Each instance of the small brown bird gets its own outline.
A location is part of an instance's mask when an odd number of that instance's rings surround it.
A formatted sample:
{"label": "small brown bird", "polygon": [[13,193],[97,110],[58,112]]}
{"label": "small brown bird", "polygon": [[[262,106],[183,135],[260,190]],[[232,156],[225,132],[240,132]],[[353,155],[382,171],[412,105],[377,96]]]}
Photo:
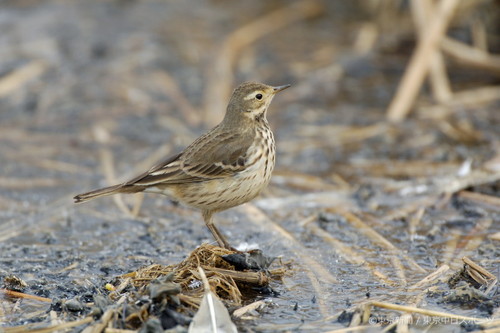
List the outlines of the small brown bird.
{"label": "small brown bird", "polygon": [[266,118],[266,112],[275,94],[289,87],[288,85],[274,87],[259,83],[245,82],[235,89],[230,99],[225,116],[221,123],[197,139],[182,152],[166,159],[146,172],[124,183],[81,194],[74,197],[75,203],[84,202],[98,197],[120,193],[150,192],[164,194],[177,201],[201,210],[205,223],[220,246],[230,249],[230,245],[213,223],[213,214],[252,200],[269,182],[275,163],[275,144],[274,137]]}

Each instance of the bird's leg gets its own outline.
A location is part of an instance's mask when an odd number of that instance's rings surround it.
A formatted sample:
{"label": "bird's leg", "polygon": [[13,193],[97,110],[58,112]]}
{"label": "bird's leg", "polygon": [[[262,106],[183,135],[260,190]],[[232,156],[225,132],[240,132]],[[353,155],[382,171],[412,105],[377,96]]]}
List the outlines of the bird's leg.
{"label": "bird's leg", "polygon": [[206,210],[202,212],[202,213],[205,223],[208,228],[219,245],[221,247],[231,250],[233,249],[225,238],[219,231],[213,223],[213,212],[211,211]]}

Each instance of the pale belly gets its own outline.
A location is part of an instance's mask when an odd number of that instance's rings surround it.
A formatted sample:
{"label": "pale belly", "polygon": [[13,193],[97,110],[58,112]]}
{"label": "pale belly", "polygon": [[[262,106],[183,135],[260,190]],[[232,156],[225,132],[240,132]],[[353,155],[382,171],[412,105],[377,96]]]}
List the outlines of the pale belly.
{"label": "pale belly", "polygon": [[234,177],[229,177],[222,179],[218,179],[207,181],[201,183],[185,184],[180,186],[175,189],[175,197],[184,204],[204,210],[220,211],[248,202],[254,198],[266,187],[269,182],[274,165],[273,161],[269,161],[266,166],[265,160],[257,163],[250,169],[240,173]]}

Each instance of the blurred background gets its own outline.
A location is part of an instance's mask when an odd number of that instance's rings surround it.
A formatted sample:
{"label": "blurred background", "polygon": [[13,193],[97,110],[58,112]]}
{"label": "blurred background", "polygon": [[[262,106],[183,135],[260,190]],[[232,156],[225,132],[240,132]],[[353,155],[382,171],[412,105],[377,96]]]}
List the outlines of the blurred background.
{"label": "blurred background", "polygon": [[[458,270],[464,255],[472,256],[498,273],[500,192],[500,8],[498,0],[442,1],[361,0],[357,1],[263,1],[43,0],[1,1],[0,7],[0,278],[13,274],[28,282],[28,292],[54,299],[93,294],[114,277],[152,262],[168,264],[181,260],[201,242],[213,242],[198,213],[153,195],[109,198],[74,207],[71,198],[78,193],[125,180],[141,172],[169,154],[176,153],[222,119],[231,92],[240,82],[252,80],[272,85],[293,84],[291,88],[275,98],[267,115],[277,141],[277,164],[271,185],[255,202],[217,215],[216,224],[234,242],[257,243],[265,252],[296,263],[286,283],[274,287],[282,294],[251,325],[259,331],[279,322],[285,330],[310,322],[312,332],[341,325],[330,318],[369,295],[404,302],[416,295],[403,289],[443,265]],[[32,305],[16,310],[4,304],[3,316],[11,324],[42,320],[45,308]],[[437,299],[430,301],[437,308],[480,316],[481,310],[442,305]],[[326,271],[310,270],[310,258]],[[331,282],[318,289],[313,279],[326,280]],[[386,243],[366,231],[365,227],[380,233]],[[355,223],[357,217],[369,225]]]}

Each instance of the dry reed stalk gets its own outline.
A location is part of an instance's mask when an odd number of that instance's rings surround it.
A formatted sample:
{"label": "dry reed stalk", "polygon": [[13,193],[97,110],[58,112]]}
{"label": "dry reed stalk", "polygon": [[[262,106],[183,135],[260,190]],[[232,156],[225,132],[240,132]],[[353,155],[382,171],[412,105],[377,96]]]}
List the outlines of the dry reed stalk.
{"label": "dry reed stalk", "polygon": [[471,31],[472,43],[475,48],[483,51],[486,52],[488,51],[488,44],[487,33],[485,25],[483,21],[479,19],[479,16],[473,16],[471,20]]}
{"label": "dry reed stalk", "polygon": [[232,313],[232,317],[237,318],[243,317],[246,314],[252,311],[254,311],[266,305],[266,302],[262,300],[259,300],[237,309]]}
{"label": "dry reed stalk", "polygon": [[31,324],[14,327],[6,327],[2,328],[5,333],[48,333],[55,332],[87,324],[95,320],[91,317],[86,317],[86,318],[70,322],[66,322],[53,326],[46,327],[42,328],[37,328],[33,327],[40,324]]}
{"label": "dry reed stalk", "polygon": [[360,324],[367,324],[371,314],[371,308],[368,304],[364,303],[365,304],[358,305],[356,309],[353,317],[350,322],[349,326],[354,327],[352,326],[357,326]]}
{"label": "dry reed stalk", "polygon": [[[500,326],[500,319],[498,315],[500,315],[500,312],[498,308],[496,312],[496,313],[493,314],[492,319],[491,321],[486,321],[480,324],[481,328],[485,329],[497,326]],[[488,333],[492,333],[494,331],[482,330],[481,333],[488,332]],[[500,327],[498,327],[497,329],[496,327],[496,332],[500,332]]]}
{"label": "dry reed stalk", "polygon": [[182,294],[178,294],[177,296],[182,303],[186,304],[186,305],[196,309],[200,306],[202,298],[202,294],[200,297],[194,297]]}
{"label": "dry reed stalk", "polygon": [[[382,332],[391,332],[395,328],[397,333],[402,332],[410,332],[410,324],[412,323],[413,315],[410,313],[406,313],[401,315],[397,320],[390,324],[386,326]],[[417,307],[422,301],[428,292],[425,290],[420,293],[410,302],[410,306]]]}
{"label": "dry reed stalk", "polygon": [[344,258],[344,260],[354,265],[360,266],[361,265],[383,283],[394,287],[397,283],[389,278],[389,277],[377,269],[375,265],[371,263],[365,258],[351,247],[347,245],[341,241],[335,238],[329,233],[322,229],[316,225],[311,223],[312,224],[307,224],[307,227],[312,233],[321,238],[336,252]]}
{"label": "dry reed stalk", "polygon": [[476,110],[483,105],[492,103],[500,99],[500,86],[483,86],[485,87],[474,88],[453,93],[453,99],[444,104],[430,105],[423,105],[418,107],[418,111],[421,115],[422,118],[441,119],[449,115],[451,109],[459,107],[462,109],[464,108],[472,110]]}
{"label": "dry reed stalk", "polygon": [[[337,146],[345,147],[346,145],[359,143],[375,137],[386,135],[394,132],[394,128],[389,125],[385,122],[380,122],[372,125],[365,126],[339,125],[303,125],[297,132],[296,139],[280,143],[280,150],[289,153],[295,153],[303,151],[304,149],[312,147],[316,148],[329,148]],[[335,137],[335,140],[324,140],[330,137]]]}
{"label": "dry reed stalk", "polygon": [[373,177],[374,176],[391,177],[410,177],[414,178],[428,176],[434,176],[437,174],[448,174],[457,170],[460,166],[460,164],[456,162],[431,162],[423,160],[413,160],[411,161],[371,159],[360,159],[355,161],[351,161],[348,165],[341,165],[339,169],[347,171],[354,167],[358,170],[361,170]]}
{"label": "dry reed stalk", "polygon": [[417,228],[421,221],[425,211],[425,207],[420,207],[416,212],[416,213],[412,215],[410,219],[408,224],[410,239],[412,241],[415,239],[416,233]]}
{"label": "dry reed stalk", "polygon": [[[16,142],[19,146],[19,149],[28,150],[29,153],[40,154],[46,154],[50,152],[55,154],[60,153],[60,148],[52,146],[54,142],[69,141],[74,138],[74,134],[58,133],[45,133],[35,132],[26,128],[19,128],[2,124],[0,132],[0,139]],[[90,138],[86,137],[82,137],[78,139],[83,143],[89,143],[94,141]]]}
{"label": "dry reed stalk", "polygon": [[25,164],[34,167],[61,172],[76,174],[88,174],[92,171],[90,168],[76,164],[52,159],[48,158],[40,157],[40,155],[44,155],[52,151],[44,151],[43,149],[40,151],[9,151],[6,149],[2,149],[2,155],[6,157],[19,163]]}
{"label": "dry reed stalk", "polygon": [[[412,315],[407,313],[402,315],[401,315],[395,323],[396,323],[396,332],[399,333],[410,333],[409,325],[412,321]],[[384,332],[386,331],[384,328]]]}
{"label": "dry reed stalk", "polygon": [[186,97],[182,90],[176,82],[167,71],[157,71],[153,73],[151,78],[164,93],[171,98],[181,112],[185,121],[191,126],[194,127],[198,126],[201,122],[201,114],[197,111]]}
{"label": "dry reed stalk", "polygon": [[282,198],[266,198],[253,201],[253,204],[258,207],[264,209],[271,209],[299,208],[318,208],[329,207],[333,205],[351,208],[354,209],[355,205],[351,197],[351,191],[344,191],[337,190],[333,191],[314,193],[310,193],[298,195],[292,195]]}
{"label": "dry reed stalk", "polygon": [[422,289],[433,283],[437,280],[441,278],[450,268],[448,265],[442,265],[436,270],[425,277],[421,280],[409,287],[409,290]]}
{"label": "dry reed stalk", "polygon": [[63,268],[58,271],[57,271],[53,273],[58,274],[72,270],[78,267],[80,262],[76,261],[71,264]]}
{"label": "dry reed stalk", "polygon": [[444,53],[455,59],[463,65],[481,69],[488,71],[492,73],[500,74],[500,56],[491,54],[481,49],[473,47],[449,37],[444,37],[441,42],[441,47]]}
{"label": "dry reed stalk", "polygon": [[452,194],[460,191],[468,187],[481,185],[495,182],[500,180],[500,170],[493,172],[481,169],[472,170],[465,175],[454,175],[447,177],[440,177],[433,179],[436,188],[434,192],[442,194]]}
{"label": "dry reed stalk", "polygon": [[285,186],[288,188],[296,189],[304,191],[316,191],[314,192],[323,191],[330,191],[337,190],[338,186],[332,184],[325,181],[326,180],[322,177],[291,171],[278,171],[273,172],[272,183],[276,185]]}
{"label": "dry reed stalk", "polygon": [[120,282],[120,284],[116,288],[114,292],[117,294],[120,294],[131,282],[131,278],[125,278],[124,280]]}
{"label": "dry reed stalk", "polygon": [[439,317],[453,319],[462,320],[466,321],[479,323],[483,321],[477,318],[464,316],[438,311],[424,309],[412,306],[406,306],[384,302],[374,301],[366,302],[371,306],[404,312],[412,313],[416,313],[428,316],[435,317]]}
{"label": "dry reed stalk", "polygon": [[489,293],[496,285],[498,281],[497,277],[467,257],[463,257],[462,260],[465,265],[465,270],[471,278],[479,284],[486,287],[485,294],[489,294]]}
{"label": "dry reed stalk", "polygon": [[353,48],[355,52],[361,55],[367,54],[374,49],[377,40],[380,34],[378,30],[376,25],[372,22],[367,22],[362,24],[357,33],[356,39],[353,44]]}
{"label": "dry reed stalk", "polygon": [[[113,155],[111,151],[107,146],[109,139],[110,135],[104,127],[96,126],[93,128],[93,132],[95,139],[102,145],[99,149],[99,155],[102,169],[108,184],[113,184],[118,183],[115,174],[114,160]],[[117,206],[125,215],[132,216],[132,212],[125,203],[122,198],[121,194],[117,194],[112,196],[113,200]]]}
{"label": "dry reed stalk", "polygon": [[[32,319],[37,319],[44,318],[48,318],[47,314],[47,310],[45,307],[44,309],[36,311],[31,311],[25,314],[23,314],[23,319],[27,321],[29,321]],[[49,326],[59,324],[63,322],[62,320],[58,320],[54,323],[50,322],[51,323],[47,325]],[[18,306],[19,302],[16,302],[13,309],[14,311],[19,310]],[[0,312],[0,319],[4,319],[3,318]]]}
{"label": "dry reed stalk", "polygon": [[287,241],[281,241],[281,243],[291,251],[296,257],[299,262],[301,267],[308,277],[314,290],[315,290],[320,310],[323,316],[328,316],[329,312],[326,300],[326,294],[323,290],[322,284],[333,284],[338,282],[332,274],[321,264],[315,260],[295,237],[265,214],[262,210],[251,204],[247,204],[240,207],[244,209],[244,210],[248,219],[263,229],[269,230],[270,227],[282,237],[278,237],[278,239]]}
{"label": "dry reed stalk", "polygon": [[317,275],[318,275],[324,283],[338,283],[337,279],[312,257],[308,253],[308,252],[296,238],[290,233],[273,220],[264,212],[252,204],[247,204],[241,207],[250,221],[251,221],[263,229],[268,230],[271,228],[286,240],[286,242],[281,242],[296,255],[298,260],[300,261]]}
{"label": "dry reed stalk", "polygon": [[35,300],[43,302],[50,303],[52,302],[52,300],[48,298],[42,297],[36,295],[32,295],[21,292],[11,290],[7,289],[0,289],[0,294],[10,297],[20,298],[29,299]]}
{"label": "dry reed stalk", "polygon": [[476,221],[476,226],[466,235],[461,239],[457,245],[455,252],[455,256],[456,260],[453,260],[450,264],[450,268],[458,268],[461,266],[461,262],[457,259],[464,257],[464,254],[470,253],[474,250],[481,245],[484,239],[487,235],[487,231],[494,221],[490,218],[480,219],[481,220]]}
{"label": "dry reed stalk", "polygon": [[117,310],[118,309],[111,308],[107,309],[101,317],[99,322],[96,323],[88,328],[88,333],[101,333],[106,327],[112,319],[115,314]]}
{"label": "dry reed stalk", "polygon": [[140,212],[141,207],[144,200],[145,194],[142,192],[138,193],[137,192],[134,196],[134,203],[131,213],[133,217],[138,217]]}
{"label": "dry reed stalk", "polygon": [[[343,216],[355,229],[362,233],[371,240],[375,243],[389,251],[394,255],[399,255],[403,257],[412,268],[420,272],[425,273],[426,271],[411,258],[405,254],[393,244],[388,240],[377,232],[372,228],[365,223],[355,215],[343,209],[337,208],[328,208],[327,211]],[[398,262],[394,262],[396,270],[404,271],[401,264],[398,259]]]}
{"label": "dry reed stalk", "polygon": [[441,120],[438,124],[439,129],[445,134],[454,140],[468,144],[478,143],[484,140],[484,136],[482,132],[474,128],[474,125],[470,122],[464,119],[454,122],[447,120]]}
{"label": "dry reed stalk", "polygon": [[0,177],[0,188],[12,190],[27,190],[37,188],[55,187],[62,186],[66,183],[60,180],[55,179],[39,178],[24,178],[4,177]]}
{"label": "dry reed stalk", "polygon": [[139,162],[140,163],[135,164],[132,170],[126,174],[124,178],[127,179],[131,178],[143,172],[160,161],[173,154],[171,145],[167,143],[167,144],[162,145],[150,153],[149,153],[147,157]]}
{"label": "dry reed stalk", "polygon": [[260,286],[268,285],[269,279],[264,272],[239,271],[224,269],[215,267],[205,266],[199,266],[208,272],[213,272],[218,273],[226,277],[230,277],[236,281],[249,283]]}
{"label": "dry reed stalk", "polygon": [[455,229],[451,229],[448,235],[448,239],[445,244],[444,247],[441,252],[441,260],[439,261],[443,264],[450,265],[452,261],[455,257],[455,254],[459,240],[461,236],[461,231]]}
{"label": "dry reed stalk", "polygon": [[57,312],[53,310],[52,309],[49,313],[50,323],[51,326],[54,326],[63,323],[62,319],[58,318]]}
{"label": "dry reed stalk", "polygon": [[[431,59],[429,77],[434,98],[440,103],[448,102],[452,97],[452,93],[449,80],[446,71],[444,59],[439,49],[436,49],[432,55],[430,55]],[[416,23],[419,38],[425,36],[428,25],[429,19],[432,15],[433,9],[433,4],[428,0],[412,0],[410,2],[412,14]]]}
{"label": "dry reed stalk", "polygon": [[471,201],[484,207],[492,209],[496,211],[500,211],[500,197],[493,196],[486,194],[468,191],[467,190],[463,190],[457,193],[457,197]]}
{"label": "dry reed stalk", "polygon": [[[29,159],[28,163],[31,165],[50,170],[81,175],[83,173],[91,173],[92,171],[90,168],[80,165],[72,163],[55,160],[49,159]],[[24,161],[26,162],[26,158]]]}
{"label": "dry reed stalk", "polygon": [[425,77],[428,72],[431,59],[430,55],[434,54],[438,48],[454,12],[460,1],[456,0],[441,0],[436,6],[435,13],[430,21],[428,29],[426,29],[426,34],[419,41],[417,47],[410,60],[409,64],[397,89],[397,91],[387,110],[387,116],[390,121],[397,122],[401,121],[407,116],[420,89]]}
{"label": "dry reed stalk", "polygon": [[23,66],[0,78],[0,98],[4,97],[11,94],[29,81],[33,79],[42,75],[49,68],[45,61],[39,60],[34,60],[29,63]]}
{"label": "dry reed stalk", "polygon": [[[215,294],[221,298],[225,299],[229,299],[234,305],[242,305],[242,294],[235,281],[232,277],[216,271],[212,271],[210,275],[206,275],[209,279],[211,289]],[[202,277],[198,270],[191,268],[189,272],[191,279],[191,281],[195,280],[202,281]],[[197,298],[201,298],[204,294],[202,288],[198,288],[192,291],[189,295]],[[186,290],[186,282],[190,280],[184,277],[180,283]]]}
{"label": "dry reed stalk", "polygon": [[400,281],[401,286],[406,286],[408,282],[406,277],[405,270],[402,264],[400,259],[393,254],[389,256],[389,261],[395,269],[396,274],[398,277]]}
{"label": "dry reed stalk", "polygon": [[240,27],[225,38],[222,44],[214,58],[214,64],[208,76],[209,80],[205,94],[204,103],[205,113],[204,120],[205,124],[211,126],[215,125],[220,118],[225,109],[227,100],[233,86],[233,76],[232,69],[244,48],[254,43],[259,39],[294,23],[303,20],[316,16],[324,9],[319,1],[302,0],[291,5],[281,8],[260,16],[255,20]]}
{"label": "dry reed stalk", "polygon": [[395,209],[389,211],[381,218],[388,221],[400,218],[406,217],[411,214],[415,214],[415,212],[419,209],[425,208],[434,205],[438,200],[438,194],[436,197],[432,196],[426,196],[422,198],[416,199],[409,203]]}
{"label": "dry reed stalk", "polygon": [[306,265],[310,263],[303,264],[299,264],[301,267],[301,271],[305,272],[310,282],[312,287],[316,294],[315,294],[318,304],[319,311],[324,318],[328,317],[331,313],[330,312],[330,306],[328,306],[328,293],[325,292],[324,287],[324,281],[320,281],[314,271],[309,269]]}

